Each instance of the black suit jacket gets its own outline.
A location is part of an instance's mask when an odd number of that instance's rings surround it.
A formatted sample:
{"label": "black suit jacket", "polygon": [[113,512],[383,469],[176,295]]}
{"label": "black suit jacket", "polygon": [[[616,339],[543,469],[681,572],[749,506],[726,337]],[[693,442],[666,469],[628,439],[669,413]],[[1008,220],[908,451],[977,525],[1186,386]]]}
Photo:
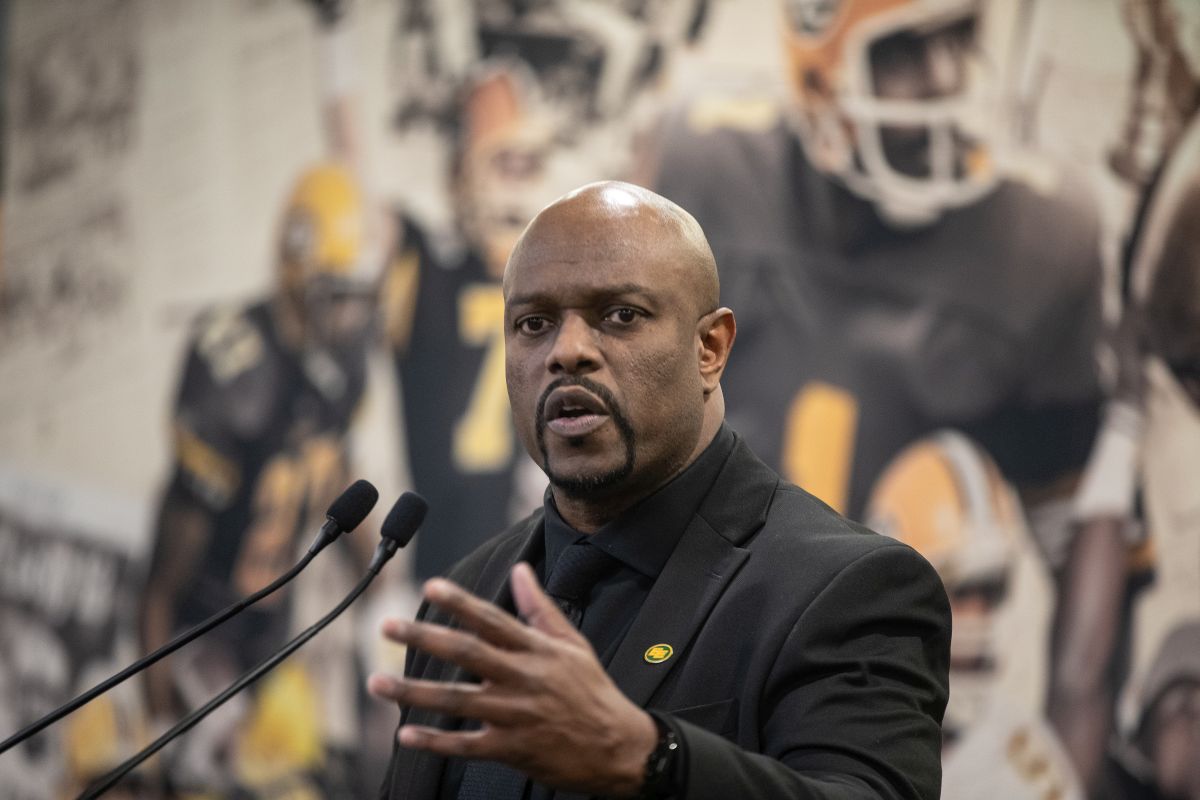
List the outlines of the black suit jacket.
{"label": "black suit jacket", "polygon": [[[609,675],[635,704],[673,714],[686,744],[688,799],[735,800],[742,798],[938,798],[940,787],[940,724],[947,697],[950,619],[946,595],[934,570],[911,548],[845,520],[809,494],[781,480],[739,440],[660,575],[608,668]],[[481,547],[451,571],[450,579],[512,610],[507,578],[518,560],[536,561],[543,546],[541,510]],[[435,800],[446,761],[440,757],[396,746],[380,796],[394,800]],[[406,666],[407,675],[437,680],[463,680],[459,669],[410,649]],[[404,709],[402,721],[450,728],[459,723],[438,714]],[[645,661],[647,647],[669,643],[675,655],[658,665]],[[434,609],[423,606],[419,616],[445,624],[448,620]],[[582,797],[559,791],[558,798]]]}

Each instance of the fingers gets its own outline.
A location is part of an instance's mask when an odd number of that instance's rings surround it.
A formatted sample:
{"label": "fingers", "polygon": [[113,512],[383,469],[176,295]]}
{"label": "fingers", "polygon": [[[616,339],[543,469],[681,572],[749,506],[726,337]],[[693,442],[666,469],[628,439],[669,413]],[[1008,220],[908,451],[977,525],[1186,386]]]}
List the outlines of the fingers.
{"label": "fingers", "polygon": [[476,759],[493,757],[494,745],[488,731],[484,729],[465,731],[445,731],[435,728],[413,725],[404,725],[398,730],[397,737],[402,746],[411,748],[424,750],[440,755]]}
{"label": "fingers", "polygon": [[369,677],[368,688],[377,698],[452,716],[477,720],[503,726],[517,725],[530,718],[525,704],[519,696],[497,692],[494,687],[486,689],[478,684],[444,682],[397,678],[378,672]]}
{"label": "fingers", "polygon": [[493,645],[474,634],[433,624],[390,619],[383,624],[383,636],[394,642],[414,647],[436,658],[455,664],[475,676],[500,683],[520,683],[524,673],[513,661],[512,654]]}
{"label": "fingers", "polygon": [[502,648],[513,650],[529,649],[535,644],[528,628],[509,613],[492,603],[472,595],[460,586],[443,579],[431,579],[424,585],[424,594],[427,600],[457,619],[464,628],[473,631],[485,640]]}
{"label": "fingers", "polygon": [[542,589],[532,568],[525,561],[514,565],[511,576],[511,583],[514,601],[518,611],[534,629],[558,639],[579,639],[580,635],[554,602]]}
{"label": "fingers", "polygon": [[479,760],[490,760],[505,763],[517,770],[527,772],[528,759],[518,756],[519,749],[512,746],[513,730],[500,727],[491,727],[485,724],[482,728],[473,730],[449,731],[421,725],[402,725],[397,734],[397,739],[402,746],[426,751],[443,756]]}

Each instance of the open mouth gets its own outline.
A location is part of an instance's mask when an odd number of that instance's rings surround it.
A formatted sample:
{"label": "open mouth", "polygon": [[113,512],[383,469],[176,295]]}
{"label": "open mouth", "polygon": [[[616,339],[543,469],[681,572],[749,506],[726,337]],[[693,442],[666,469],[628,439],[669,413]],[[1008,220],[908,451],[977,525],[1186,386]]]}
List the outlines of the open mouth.
{"label": "open mouth", "polygon": [[610,416],[603,402],[593,394],[579,387],[567,387],[553,391],[547,400],[544,411],[546,428],[556,434],[566,437],[578,437],[589,433],[603,425]]}

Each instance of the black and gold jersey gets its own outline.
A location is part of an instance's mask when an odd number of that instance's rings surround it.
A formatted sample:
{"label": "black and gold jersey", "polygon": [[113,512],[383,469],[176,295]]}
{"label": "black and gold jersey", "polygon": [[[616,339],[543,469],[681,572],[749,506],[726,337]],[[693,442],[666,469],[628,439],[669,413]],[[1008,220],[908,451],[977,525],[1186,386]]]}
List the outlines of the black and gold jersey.
{"label": "black and gold jersey", "polygon": [[1099,326],[1099,232],[1089,207],[1069,184],[1036,186],[1005,180],[977,203],[945,212],[935,224],[909,228],[890,227],[868,203],[812,168],[776,106],[750,103],[714,116],[711,106],[695,106],[674,117],[665,128],[656,189],[694,214],[708,235],[720,270],[722,301],[737,314],[738,334],[723,384],[730,422],[760,455],[787,476],[850,516],[860,516],[870,488],[887,461],[904,445],[939,428],[958,428],[984,446],[1016,486],[1044,485],[1084,464],[1097,424],[1099,396],[1093,353]]}
{"label": "black and gold jersey", "polygon": [[437,259],[414,224],[406,223],[406,249],[419,260],[410,330],[403,346],[396,348],[395,361],[401,383],[410,470],[417,490],[429,500],[429,512],[416,542],[415,570],[421,579],[440,573],[521,514],[512,507],[518,463],[527,458],[513,430],[505,380],[503,302],[500,280],[489,275],[481,259],[470,251],[448,263]]}
{"label": "black and gold jersey", "polygon": [[[364,390],[366,371],[361,349],[337,355],[327,350],[289,348],[280,340],[269,299],[243,308],[221,308],[205,313],[196,325],[186,355],[174,412],[175,466],[169,493],[185,496],[209,516],[210,535],[189,585],[178,590],[177,624],[190,625],[270,582],[294,563],[300,541],[314,533],[326,507],[344,487],[347,477],[345,436]],[[279,616],[282,595],[269,597],[233,622],[256,633],[253,641],[263,642],[264,620]],[[171,546],[171,530],[161,531],[158,547]]]}

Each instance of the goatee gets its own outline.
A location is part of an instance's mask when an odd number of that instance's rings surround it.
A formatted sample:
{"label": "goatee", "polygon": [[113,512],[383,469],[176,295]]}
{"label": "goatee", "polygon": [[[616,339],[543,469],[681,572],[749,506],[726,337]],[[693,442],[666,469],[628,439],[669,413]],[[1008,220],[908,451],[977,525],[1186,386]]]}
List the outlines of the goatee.
{"label": "goatee", "polygon": [[[554,381],[545,389],[538,402],[536,410],[536,440],[542,459],[542,467],[552,485],[572,497],[587,497],[601,493],[624,480],[633,472],[636,452],[636,437],[633,427],[618,405],[615,398],[607,388],[585,377],[567,376]],[[568,476],[557,473],[552,466],[545,442],[545,406],[549,396],[555,389],[577,385],[597,396],[603,403],[610,417],[616,426],[625,450],[625,458],[622,464],[610,471],[591,474]],[[583,446],[583,437],[566,439],[571,447]]]}

